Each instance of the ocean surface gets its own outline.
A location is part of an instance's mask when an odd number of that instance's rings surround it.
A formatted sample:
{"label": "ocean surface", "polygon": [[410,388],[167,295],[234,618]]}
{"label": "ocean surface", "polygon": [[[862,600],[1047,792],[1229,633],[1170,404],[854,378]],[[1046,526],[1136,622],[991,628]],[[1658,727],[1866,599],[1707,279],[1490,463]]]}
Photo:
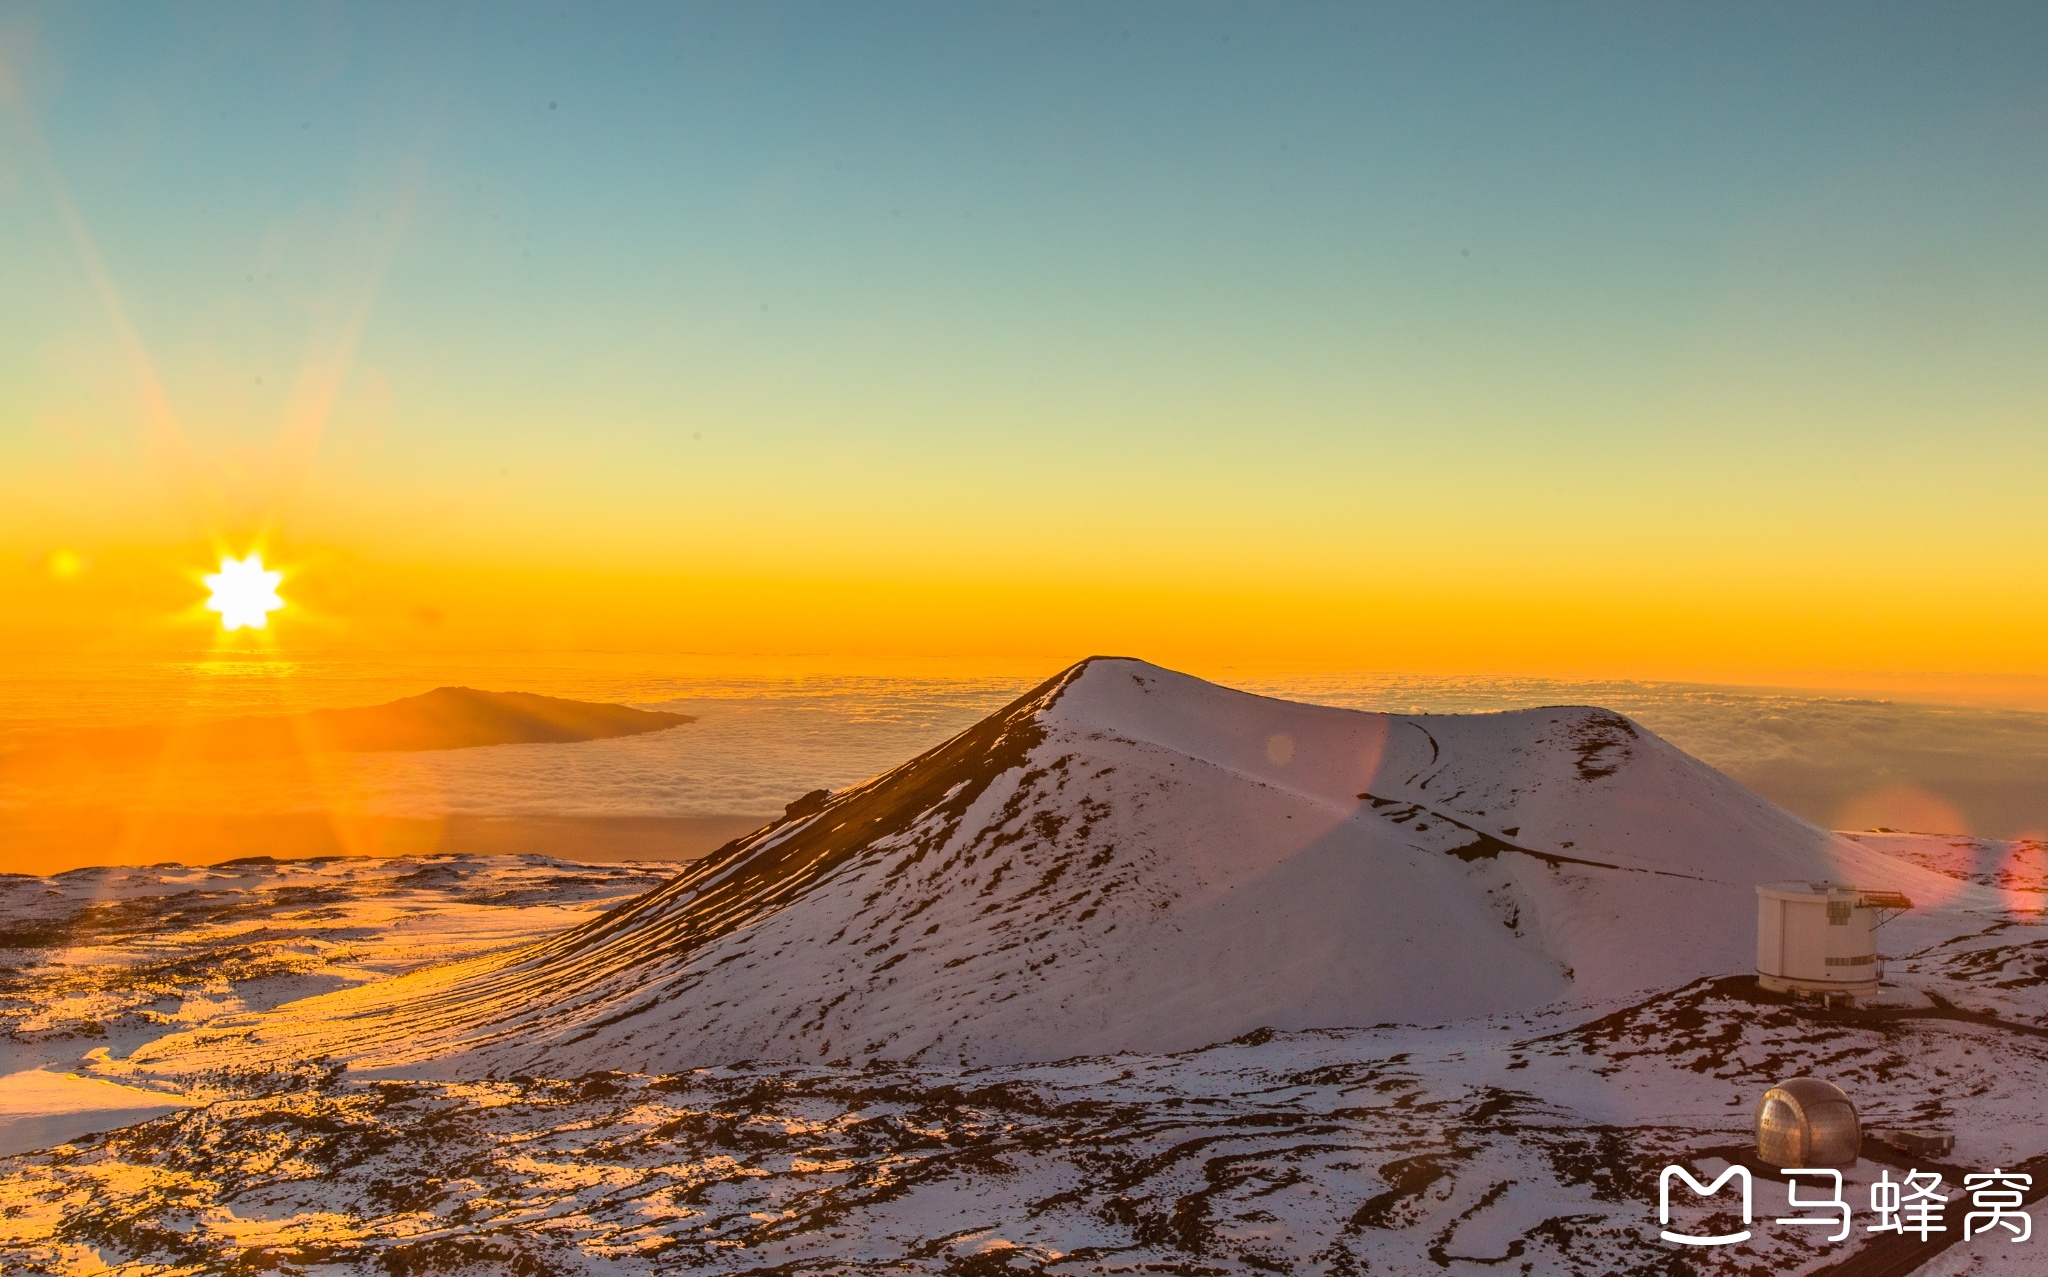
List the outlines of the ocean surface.
{"label": "ocean surface", "polygon": [[[922,677],[711,671],[674,659],[569,653],[408,661],[221,659],[120,664],[84,659],[17,668],[0,681],[0,738],[53,727],[128,724],[378,703],[451,683],[681,711],[696,721],[659,734],[575,744],[509,745],[440,752],[348,755],[32,778],[0,772],[0,811],[54,807],[250,813],[338,811],[388,817],[768,815],[810,789],[843,787],[886,770],[971,724],[1051,673]],[[1836,828],[1893,828],[1999,837],[2039,836],[2048,830],[2048,713],[1857,699],[1822,693],[1664,683],[1402,676],[1362,673],[1218,679],[1255,693],[1362,709],[1415,713],[1487,712],[1555,704],[1594,704],[1617,710],[1807,818]]]}

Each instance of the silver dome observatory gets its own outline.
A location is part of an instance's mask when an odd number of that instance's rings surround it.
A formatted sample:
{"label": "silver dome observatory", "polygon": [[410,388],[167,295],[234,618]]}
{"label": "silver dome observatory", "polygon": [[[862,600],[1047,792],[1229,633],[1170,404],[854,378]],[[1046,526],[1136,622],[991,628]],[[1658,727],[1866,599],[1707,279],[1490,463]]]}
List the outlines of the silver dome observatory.
{"label": "silver dome observatory", "polygon": [[1858,1117],[1846,1093],[1829,1082],[1800,1076],[1770,1087],[1759,1100],[1755,1114],[1758,1160],[1777,1167],[1843,1167],[1855,1164],[1861,1153],[1861,1131]]}

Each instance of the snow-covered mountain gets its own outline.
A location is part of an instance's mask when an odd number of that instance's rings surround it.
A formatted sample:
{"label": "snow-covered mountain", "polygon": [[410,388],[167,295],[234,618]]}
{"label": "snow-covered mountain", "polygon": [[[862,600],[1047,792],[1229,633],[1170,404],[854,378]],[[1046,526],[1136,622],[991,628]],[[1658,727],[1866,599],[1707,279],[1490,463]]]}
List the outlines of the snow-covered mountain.
{"label": "snow-covered mountain", "polygon": [[146,1069],[324,1055],[420,1073],[568,1076],[599,1068],[654,1072],[739,1060],[1017,1062],[1123,1050],[1169,1053],[1257,1030],[1438,1022],[1571,1001],[1596,1002],[1752,968],[1756,882],[1829,878],[1919,894],[1954,894],[1955,883],[1808,825],[1610,711],[1573,706],[1484,715],[1381,715],[1262,699],[1132,660],[1097,658],[1071,668],[958,737],[865,784],[791,808],[791,816],[712,855],[662,887],[549,941],[341,992],[163,1040],[134,1057]]}

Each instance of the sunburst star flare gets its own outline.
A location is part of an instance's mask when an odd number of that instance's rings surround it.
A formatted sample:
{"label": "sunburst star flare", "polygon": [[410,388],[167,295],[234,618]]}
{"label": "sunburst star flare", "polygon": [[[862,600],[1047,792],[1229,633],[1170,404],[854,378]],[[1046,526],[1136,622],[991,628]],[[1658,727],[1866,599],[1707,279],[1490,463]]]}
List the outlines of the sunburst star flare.
{"label": "sunburst star flare", "polygon": [[276,589],[284,577],[281,572],[265,569],[259,553],[252,553],[244,559],[222,558],[219,573],[204,576],[203,581],[211,593],[204,607],[220,614],[223,630],[233,632],[244,628],[267,629],[268,614],[286,606]]}

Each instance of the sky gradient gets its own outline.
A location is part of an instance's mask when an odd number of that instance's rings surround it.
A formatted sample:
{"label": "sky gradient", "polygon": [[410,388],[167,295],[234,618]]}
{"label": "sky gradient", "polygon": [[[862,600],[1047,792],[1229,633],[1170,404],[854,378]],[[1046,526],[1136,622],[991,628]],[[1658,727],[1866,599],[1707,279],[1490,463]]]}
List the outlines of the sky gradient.
{"label": "sky gradient", "polygon": [[0,5],[0,590],[0,645],[19,653],[206,645],[199,575],[255,547],[288,573],[269,643],[310,649],[523,648],[1055,661],[1104,650],[1178,663],[1728,679],[2048,676],[2048,76],[2048,11],[2036,6],[740,6]]}

